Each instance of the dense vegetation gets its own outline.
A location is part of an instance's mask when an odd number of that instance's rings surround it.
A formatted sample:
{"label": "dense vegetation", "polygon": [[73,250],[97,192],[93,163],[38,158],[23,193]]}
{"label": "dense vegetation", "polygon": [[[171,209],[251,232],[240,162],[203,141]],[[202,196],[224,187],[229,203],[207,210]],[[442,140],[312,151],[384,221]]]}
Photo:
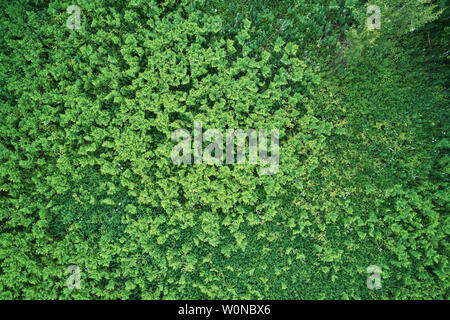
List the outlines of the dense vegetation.
{"label": "dense vegetation", "polygon": [[[381,29],[367,30],[367,2],[355,0],[312,1],[228,0],[133,0],[21,1],[1,1],[0,8],[0,299],[427,299],[449,299],[449,133],[448,94],[449,12],[446,1],[410,0],[376,0],[382,14]],[[171,162],[172,130],[192,127],[195,120],[210,128],[280,128],[280,163],[277,175],[263,176],[256,165],[176,165]],[[372,264],[381,267],[381,289],[368,290],[366,268]],[[70,3],[81,7],[81,29],[69,29],[66,25]],[[69,290],[66,285],[68,265],[80,266],[81,288]]]}

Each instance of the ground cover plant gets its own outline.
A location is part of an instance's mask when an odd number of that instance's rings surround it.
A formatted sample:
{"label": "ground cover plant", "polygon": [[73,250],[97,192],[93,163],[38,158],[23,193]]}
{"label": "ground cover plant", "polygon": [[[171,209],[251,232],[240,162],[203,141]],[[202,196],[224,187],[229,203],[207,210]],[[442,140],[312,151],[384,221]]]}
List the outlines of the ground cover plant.
{"label": "ground cover plant", "polygon": [[[410,0],[348,1],[192,0],[53,1],[25,0],[0,2],[0,299],[449,299],[449,191],[450,157],[448,99],[449,10],[447,1]],[[279,129],[279,161],[277,174],[261,175],[260,167],[250,164],[174,164],[171,157],[173,131],[182,128],[193,131],[194,121],[201,121],[204,128]],[[368,29],[368,5],[377,5],[381,13],[380,29]],[[72,5],[79,7],[79,26],[69,18],[77,11],[67,9]],[[379,269],[375,289],[367,280],[374,275],[372,265]]]}

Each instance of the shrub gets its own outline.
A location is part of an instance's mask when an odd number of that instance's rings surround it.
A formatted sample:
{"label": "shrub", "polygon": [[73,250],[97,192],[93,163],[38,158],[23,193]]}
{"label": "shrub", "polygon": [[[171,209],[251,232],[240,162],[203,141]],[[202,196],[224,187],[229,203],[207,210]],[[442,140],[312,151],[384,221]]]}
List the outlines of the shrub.
{"label": "shrub", "polygon": [[[81,29],[67,29],[67,1],[2,3],[0,26],[0,132],[0,290],[2,299],[199,299],[448,298],[448,151],[445,73],[421,64],[423,43],[418,40],[440,14],[425,1],[413,1],[424,14],[414,17],[415,30],[397,34],[393,25],[384,33],[368,34],[362,29],[365,4],[358,1],[291,1],[279,4],[269,1],[116,1],[112,5],[100,0],[80,1]],[[191,131],[194,121],[202,121],[204,128],[280,129],[280,165],[276,175],[263,176],[255,165],[175,165],[171,159],[171,132],[182,127]],[[382,267],[382,289],[371,292],[366,286],[366,269],[370,264]],[[67,289],[67,266],[76,264],[81,270],[81,289]],[[433,67],[445,65],[445,42],[433,46],[440,54]],[[390,3],[380,3],[391,16]]]}

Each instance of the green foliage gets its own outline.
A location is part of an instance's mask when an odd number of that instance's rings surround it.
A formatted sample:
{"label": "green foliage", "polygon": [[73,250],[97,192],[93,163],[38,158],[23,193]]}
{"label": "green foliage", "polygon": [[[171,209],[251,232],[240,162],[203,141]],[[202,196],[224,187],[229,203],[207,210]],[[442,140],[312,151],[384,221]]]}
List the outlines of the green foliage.
{"label": "green foliage", "polygon": [[[194,1],[182,0],[80,1],[81,29],[67,29],[67,1],[1,2],[0,29],[0,299],[449,299],[449,200],[448,29],[445,25],[445,4],[438,1],[376,1],[383,13],[382,30],[365,30],[366,3],[361,1]],[[181,128],[192,129],[194,121],[202,121],[204,128],[280,129],[280,165],[276,175],[262,176],[255,165],[173,165],[171,131]],[[382,270],[382,289],[371,291],[366,286],[366,267],[377,264]],[[78,265],[81,271],[81,289],[69,290],[66,285],[68,265]]]}

